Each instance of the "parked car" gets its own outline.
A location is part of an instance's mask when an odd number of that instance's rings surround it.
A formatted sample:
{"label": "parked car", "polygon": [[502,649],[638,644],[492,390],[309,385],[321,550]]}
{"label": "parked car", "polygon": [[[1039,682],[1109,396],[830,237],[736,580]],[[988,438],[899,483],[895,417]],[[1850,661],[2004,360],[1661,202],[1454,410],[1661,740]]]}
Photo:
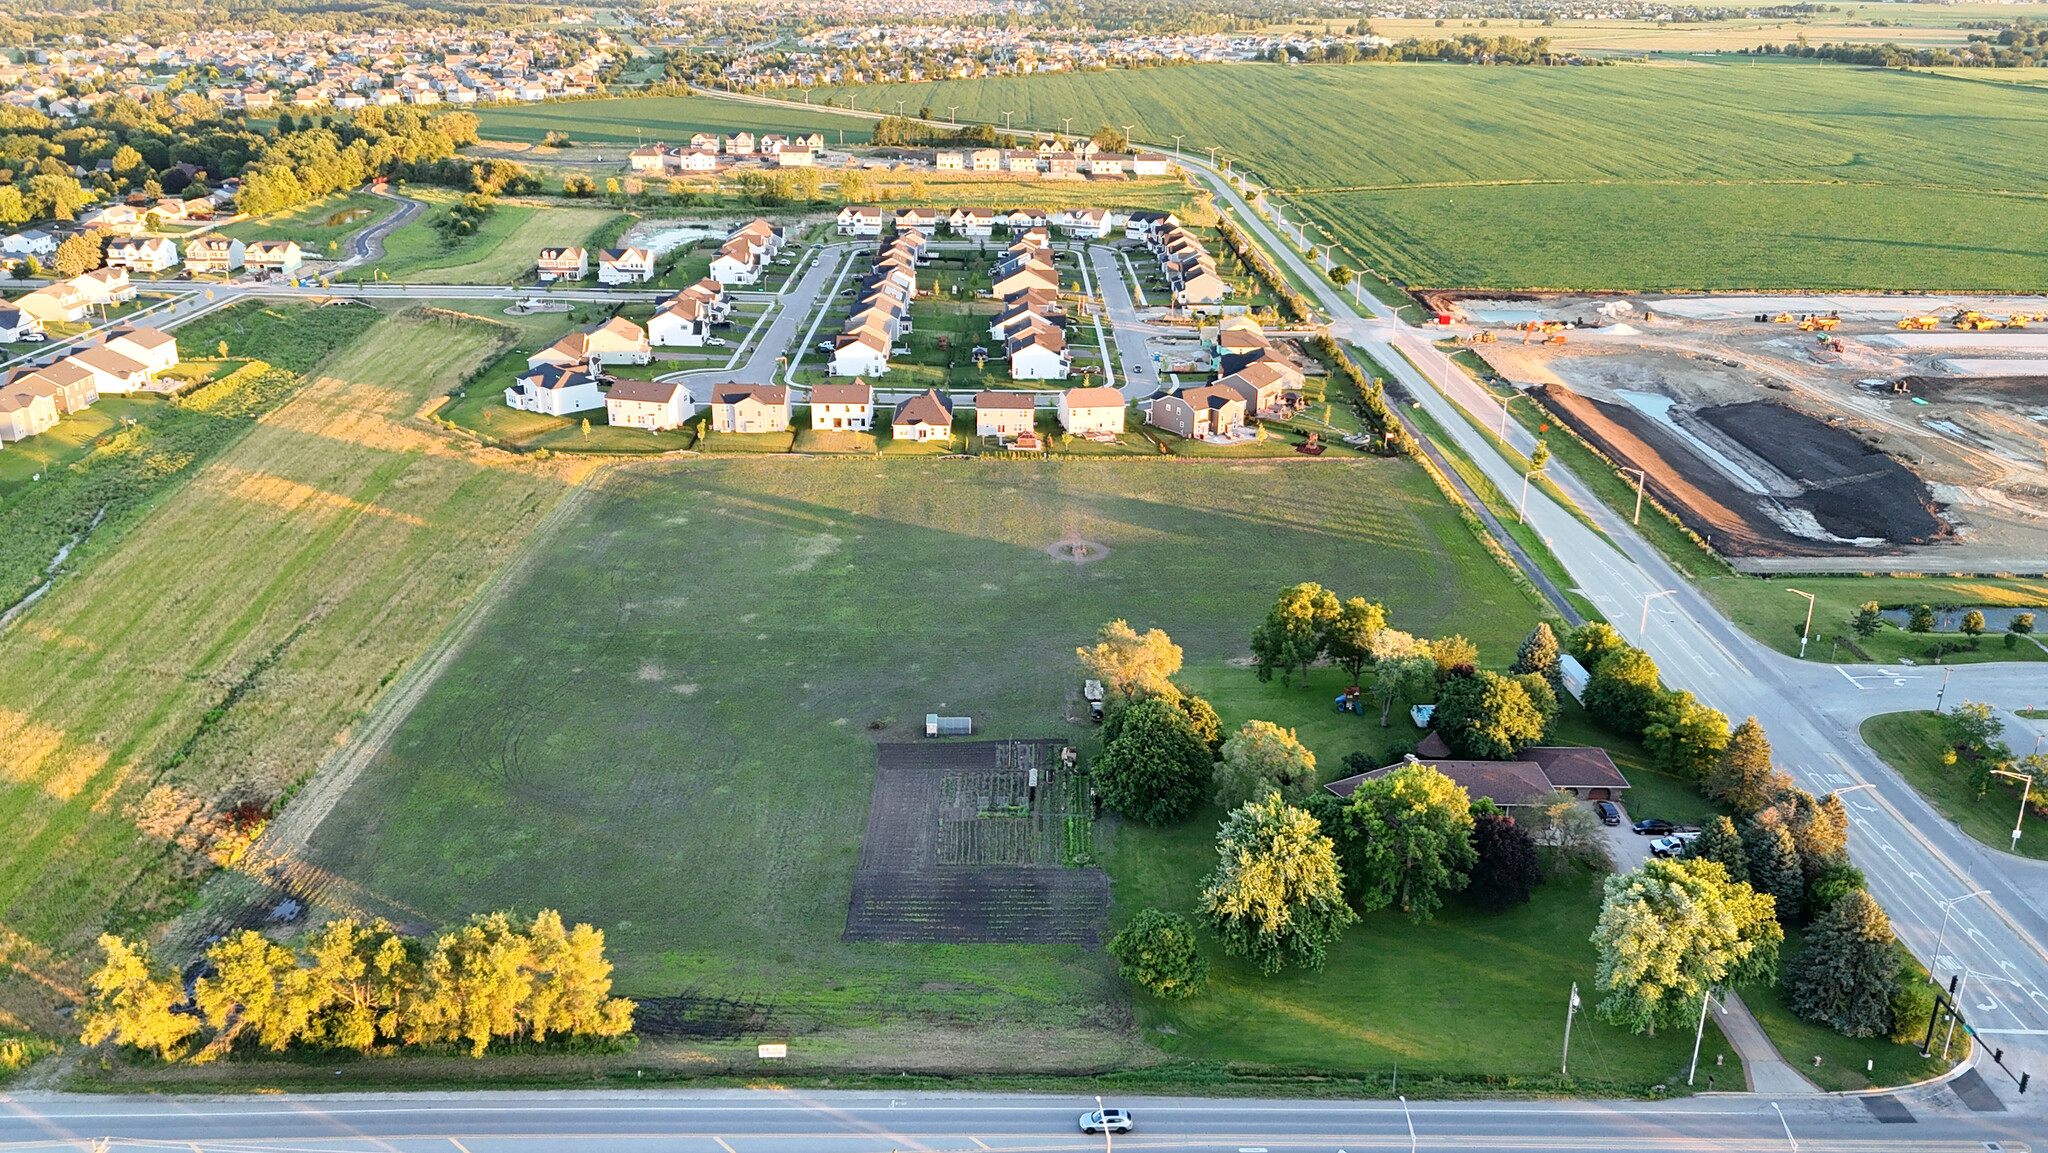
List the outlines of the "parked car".
{"label": "parked car", "polygon": [[1652,842],[1651,849],[1654,856],[1667,858],[1678,855],[1689,844],[1698,837],[1699,833],[1679,833],[1660,838]]}
{"label": "parked car", "polygon": [[1622,816],[1620,809],[1611,802],[1605,800],[1596,802],[1595,807],[1603,823],[1610,826],[1617,826],[1621,824]]}
{"label": "parked car", "polygon": [[1637,835],[1660,836],[1667,836],[1677,831],[1677,826],[1670,821],[1654,818],[1644,818],[1633,823],[1633,830]]}
{"label": "parked car", "polygon": [[1079,1127],[1083,1133],[1092,1134],[1105,1131],[1116,1132],[1129,1132],[1133,1128],[1134,1120],[1131,1114],[1121,1109],[1105,1109],[1082,1114],[1079,1119]]}

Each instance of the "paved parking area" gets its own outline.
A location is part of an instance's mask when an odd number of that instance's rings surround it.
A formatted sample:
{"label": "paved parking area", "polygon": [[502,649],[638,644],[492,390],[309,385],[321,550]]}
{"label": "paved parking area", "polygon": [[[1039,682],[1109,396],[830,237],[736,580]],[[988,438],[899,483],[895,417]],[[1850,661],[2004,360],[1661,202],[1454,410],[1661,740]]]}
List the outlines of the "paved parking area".
{"label": "paved parking area", "polygon": [[[1650,846],[1654,838],[1636,835],[1630,826],[1634,819],[1623,802],[1615,801],[1616,806],[1622,811],[1622,822],[1617,826],[1603,826],[1616,873],[1626,873],[1638,868],[1651,857]],[[1586,804],[1591,809],[1596,803],[1588,800]]]}

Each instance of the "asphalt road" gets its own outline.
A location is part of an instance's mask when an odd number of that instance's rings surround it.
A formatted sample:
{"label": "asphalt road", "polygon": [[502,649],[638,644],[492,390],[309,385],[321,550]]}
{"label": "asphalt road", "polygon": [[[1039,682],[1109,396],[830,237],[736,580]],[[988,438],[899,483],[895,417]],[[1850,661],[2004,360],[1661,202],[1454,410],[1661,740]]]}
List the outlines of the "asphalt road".
{"label": "asphalt road", "polygon": [[[1900,938],[1944,980],[1963,977],[1965,1017],[2018,1069],[2048,1075],[2048,918],[2024,890],[2037,889],[2045,874],[2029,864],[1986,849],[1955,830],[1857,737],[1857,724],[1872,713],[1934,706],[1935,688],[1926,671],[1826,665],[1784,657],[1744,634],[1675,571],[1656,550],[1561,466],[1552,465],[1551,476],[1600,529],[1596,532],[1537,489],[1528,496],[1527,516],[1582,593],[1630,640],[1650,651],[1669,683],[1736,718],[1755,714],[1768,730],[1777,759],[1805,787],[1819,794],[1842,788],[1852,817],[1851,857],[1889,913]],[[1306,283],[1332,318],[1332,332],[1364,350],[1396,377],[1501,492],[1519,493],[1522,473],[1478,427],[1495,429],[1498,404],[1430,345],[1430,338],[1373,301],[1365,318],[1264,221],[1227,182],[1197,162],[1191,164],[1253,234]],[[1993,664],[1955,667],[1945,700],[1978,699],[2010,703],[2048,697],[2040,665]],[[2019,1100],[2010,1081],[1993,1069],[1987,1081],[2013,1104],[2033,1108],[2041,1094]],[[1526,455],[1534,438],[1508,423],[1508,442]],[[1982,897],[1944,905],[1981,888]]]}
{"label": "asphalt road", "polygon": [[378,186],[372,186],[369,190],[372,194],[397,203],[397,208],[389,217],[357,232],[351,240],[352,257],[333,271],[357,266],[382,259],[385,253],[384,238],[418,217],[427,207],[426,202],[392,193]]}
{"label": "asphalt road", "polygon": [[84,1098],[10,1100],[0,1115],[0,1145],[10,1150],[75,1149],[105,1137],[117,1144],[203,1151],[449,1151],[459,1153],[540,1150],[670,1153],[1065,1153],[1148,1149],[1222,1153],[1340,1153],[1369,1149],[1546,1150],[1745,1150],[1985,1152],[1989,1141],[2019,1153],[2040,1139],[2027,1119],[1930,1105],[1906,1109],[1911,1123],[1883,1124],[1859,1101],[1818,1097],[1773,1104],[1750,1097],[1704,1097],[1668,1103],[1418,1103],[1109,1098],[1105,1103],[1131,1109],[1139,1128],[1110,1140],[1079,1134],[1075,1119],[1095,1101],[1081,1096],[1052,1097],[729,1090],[702,1092],[352,1095],[187,1100]]}

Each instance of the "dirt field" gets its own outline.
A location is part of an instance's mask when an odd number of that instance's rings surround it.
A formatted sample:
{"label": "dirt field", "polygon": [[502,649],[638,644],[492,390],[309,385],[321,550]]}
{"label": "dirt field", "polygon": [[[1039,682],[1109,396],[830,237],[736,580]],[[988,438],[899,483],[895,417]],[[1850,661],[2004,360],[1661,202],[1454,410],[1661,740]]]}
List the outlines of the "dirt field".
{"label": "dirt field", "polygon": [[[1947,321],[1966,307],[2000,318],[2039,310],[2039,298],[1813,297],[1804,309],[1794,297],[1615,298],[1527,295],[1474,298],[1442,293],[1430,302],[1498,338],[1475,348],[1501,376],[1537,393],[1551,410],[1625,466],[1645,469],[1649,486],[1695,530],[1744,571],[2041,572],[2048,562],[2048,381],[2032,371],[2037,332],[1960,332]],[[1562,343],[1524,343],[1515,326],[1535,319],[1572,323]],[[1811,332],[1769,318],[1821,309],[1841,319],[1832,332]],[[1900,317],[1934,315],[1939,329],[1924,336],[1899,332]]]}

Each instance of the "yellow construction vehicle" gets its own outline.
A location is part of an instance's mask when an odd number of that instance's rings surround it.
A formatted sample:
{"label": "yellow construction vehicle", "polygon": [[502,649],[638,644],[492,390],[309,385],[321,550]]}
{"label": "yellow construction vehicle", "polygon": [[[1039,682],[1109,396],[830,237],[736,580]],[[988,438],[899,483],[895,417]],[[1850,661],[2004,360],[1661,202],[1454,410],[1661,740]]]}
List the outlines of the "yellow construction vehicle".
{"label": "yellow construction vehicle", "polygon": [[2034,318],[2026,314],[2012,314],[2004,323],[2004,328],[2025,329]]}
{"label": "yellow construction vehicle", "polygon": [[1793,323],[1795,319],[1791,313],[1787,312],[1782,312],[1772,318],[1772,323]]}
{"label": "yellow construction vehicle", "polygon": [[1980,315],[1973,312],[1958,318],[1954,323],[1956,328],[1972,331],[1985,331],[1998,329],[2004,327],[2003,323],[1993,318]]}
{"label": "yellow construction vehicle", "polygon": [[[1561,332],[1566,325],[1561,321],[1531,321],[1523,326],[1525,344],[1533,337],[1546,338],[1555,333]],[[1538,343],[1546,342],[1539,339]]]}
{"label": "yellow construction vehicle", "polygon": [[1899,329],[1913,331],[1928,331],[1937,328],[1940,320],[1935,316],[1929,315],[1904,317],[1896,323]]}
{"label": "yellow construction vehicle", "polygon": [[1841,324],[1839,318],[1814,316],[1808,316],[1801,320],[1798,327],[1803,331],[1820,331],[1827,332],[1832,331]]}
{"label": "yellow construction vehicle", "polygon": [[1491,331],[1481,331],[1462,338],[1461,343],[1475,344],[1492,343],[1497,342],[1497,335]]}

